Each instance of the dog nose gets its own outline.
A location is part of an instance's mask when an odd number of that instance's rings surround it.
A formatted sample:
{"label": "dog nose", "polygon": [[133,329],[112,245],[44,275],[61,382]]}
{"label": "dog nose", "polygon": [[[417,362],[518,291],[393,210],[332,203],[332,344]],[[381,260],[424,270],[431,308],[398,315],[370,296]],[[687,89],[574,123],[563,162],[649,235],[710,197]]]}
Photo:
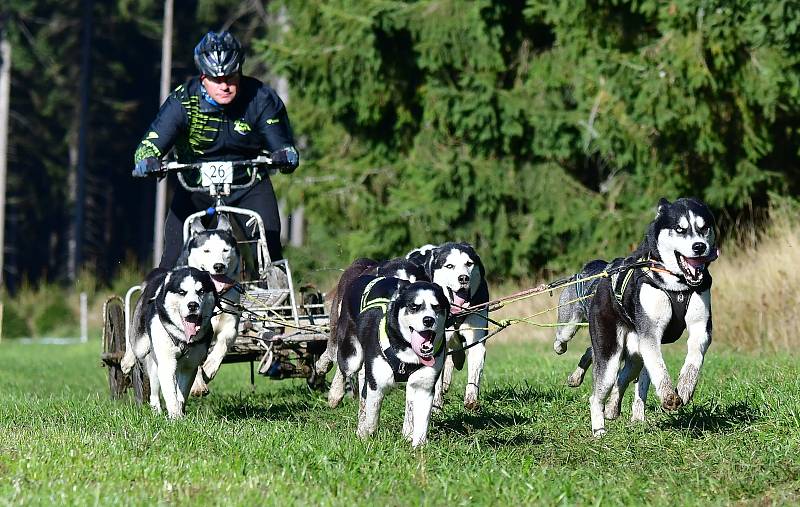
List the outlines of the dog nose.
{"label": "dog nose", "polygon": [[705,252],[706,248],[706,244],[702,242],[695,242],[692,246],[692,248],[693,252],[697,255],[699,255]]}
{"label": "dog nose", "polygon": [[434,318],[429,316],[425,316],[422,320],[423,325],[426,327],[430,328],[434,326],[435,324],[435,320]]}
{"label": "dog nose", "polygon": [[215,263],[213,266],[214,271],[218,273],[220,273],[224,272],[226,268],[224,263]]}
{"label": "dog nose", "polygon": [[459,283],[463,285],[463,284],[468,284],[470,279],[468,275],[460,275],[458,278]]}
{"label": "dog nose", "polygon": [[187,304],[187,308],[192,312],[196,312],[198,311],[200,306],[198,302],[196,302],[192,301]]}

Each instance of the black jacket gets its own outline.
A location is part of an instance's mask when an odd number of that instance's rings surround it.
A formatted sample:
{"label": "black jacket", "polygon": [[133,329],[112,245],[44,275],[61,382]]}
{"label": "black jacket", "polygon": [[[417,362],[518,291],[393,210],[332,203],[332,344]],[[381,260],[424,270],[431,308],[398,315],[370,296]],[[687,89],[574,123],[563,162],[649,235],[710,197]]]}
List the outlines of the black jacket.
{"label": "black jacket", "polygon": [[202,86],[198,77],[193,78],[173,91],[161,107],[156,117],[136,149],[134,164],[145,157],[161,157],[175,145],[178,161],[185,162],[243,160],[256,157],[264,150],[272,152],[288,148],[294,150],[294,139],[284,104],[275,91],[255,78],[242,76],[236,98],[232,103],[225,106],[213,106],[202,97]]}

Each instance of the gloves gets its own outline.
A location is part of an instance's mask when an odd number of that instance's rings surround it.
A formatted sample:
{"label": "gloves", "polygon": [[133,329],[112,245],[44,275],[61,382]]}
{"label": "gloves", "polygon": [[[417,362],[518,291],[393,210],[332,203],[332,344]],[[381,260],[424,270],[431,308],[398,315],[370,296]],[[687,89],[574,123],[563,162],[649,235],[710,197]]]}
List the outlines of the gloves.
{"label": "gloves", "polygon": [[156,172],[161,170],[161,164],[159,159],[155,157],[145,157],[145,158],[136,163],[134,168],[132,172],[132,176],[137,177],[146,177],[149,173]]}
{"label": "gloves", "polygon": [[271,153],[271,159],[273,164],[278,166],[281,173],[286,174],[290,174],[296,169],[299,164],[299,156],[294,147],[288,147]]}

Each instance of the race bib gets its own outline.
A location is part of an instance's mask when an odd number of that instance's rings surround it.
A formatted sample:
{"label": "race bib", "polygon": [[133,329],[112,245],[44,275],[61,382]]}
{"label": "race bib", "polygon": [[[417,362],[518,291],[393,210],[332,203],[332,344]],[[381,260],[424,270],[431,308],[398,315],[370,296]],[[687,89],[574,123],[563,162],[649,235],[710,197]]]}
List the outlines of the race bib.
{"label": "race bib", "polygon": [[219,185],[233,182],[233,166],[231,162],[203,162],[201,166],[202,182],[203,186]]}

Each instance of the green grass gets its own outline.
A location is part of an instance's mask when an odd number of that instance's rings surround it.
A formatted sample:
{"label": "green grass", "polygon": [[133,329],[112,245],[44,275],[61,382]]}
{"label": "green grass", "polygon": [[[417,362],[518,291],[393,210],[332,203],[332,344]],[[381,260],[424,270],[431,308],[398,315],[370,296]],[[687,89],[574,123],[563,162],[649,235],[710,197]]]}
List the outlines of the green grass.
{"label": "green grass", "polygon": [[[47,346],[0,343],[0,502],[15,505],[155,504],[298,505],[357,504],[382,505],[659,504],[663,505],[753,503],[795,504],[800,498],[800,378],[796,358],[778,354],[767,357],[744,356],[712,348],[693,404],[674,415],[661,413],[651,392],[646,424],[629,424],[629,395],[625,401],[622,419],[608,423],[609,435],[598,441],[590,436],[587,398],[590,379],[578,390],[563,385],[585,340],[579,337],[566,357],[555,357],[546,344],[501,344],[490,347],[480,413],[468,413],[461,407],[465,374],[458,373],[444,413],[433,417],[428,446],[416,452],[400,437],[402,392],[396,392],[386,399],[378,435],[364,444],[355,437],[355,402],[349,398],[337,411],[327,408],[323,395],[309,392],[302,381],[272,381],[258,377],[255,392],[250,391],[247,365],[226,365],[211,387],[215,390],[207,399],[190,401],[187,418],[173,423],[141,406],[108,399],[104,370],[99,365],[99,345]],[[668,348],[668,363],[673,374],[680,366],[682,346]]]}

